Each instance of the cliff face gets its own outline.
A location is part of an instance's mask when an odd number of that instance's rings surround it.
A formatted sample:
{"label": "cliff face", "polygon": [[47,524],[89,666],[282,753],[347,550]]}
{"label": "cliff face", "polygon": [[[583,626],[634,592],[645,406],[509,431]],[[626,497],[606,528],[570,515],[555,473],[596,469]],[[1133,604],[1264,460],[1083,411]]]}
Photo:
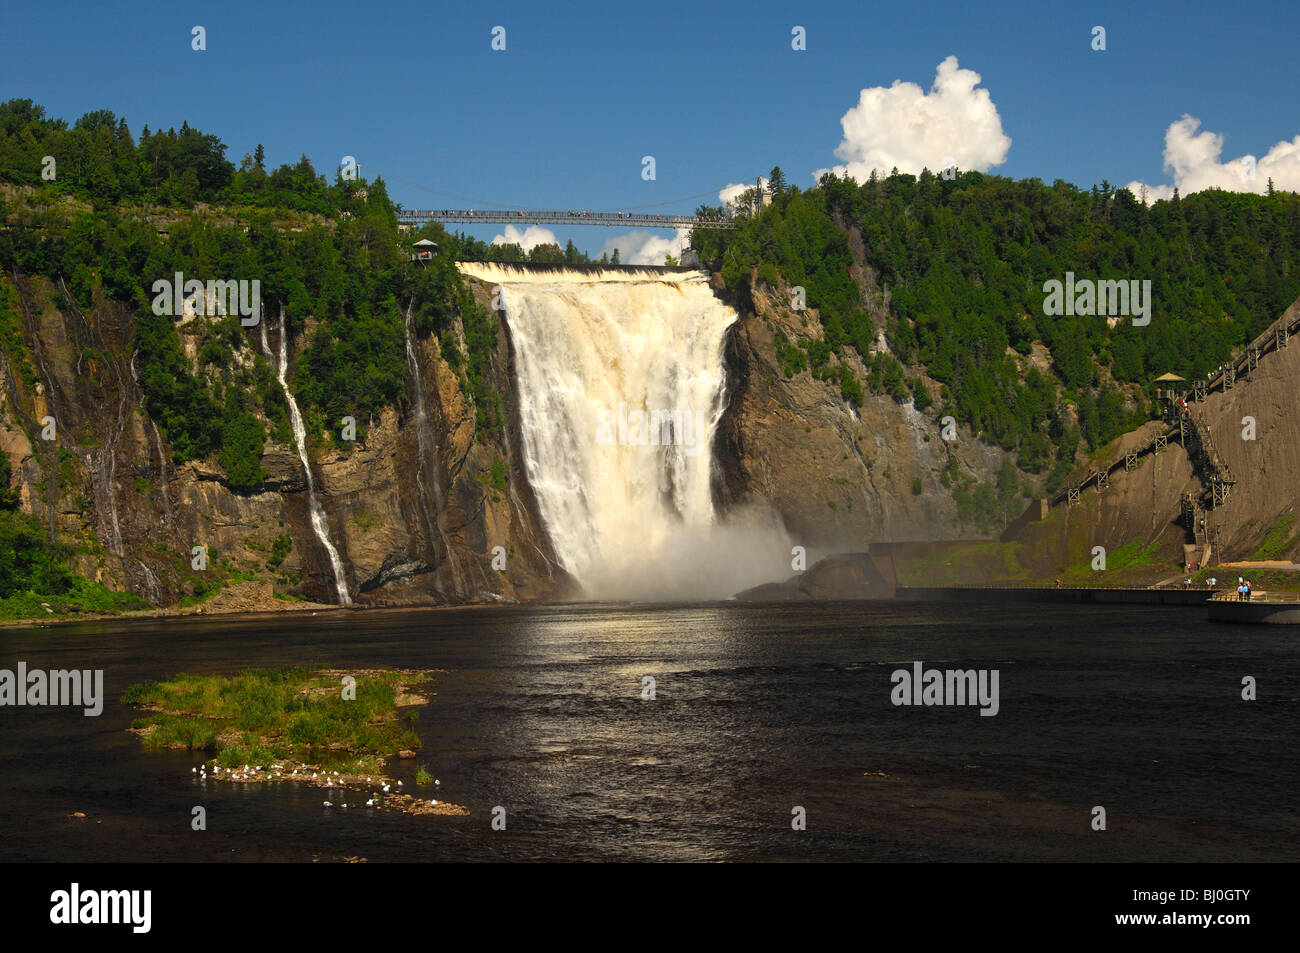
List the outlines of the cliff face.
{"label": "cliff face", "polygon": [[[1225,503],[1197,514],[1204,519],[1213,546],[1210,563],[1250,560],[1275,526],[1282,528],[1265,558],[1286,561],[1300,556],[1300,536],[1290,524],[1297,504],[1296,475],[1300,470],[1300,349],[1293,338],[1287,346],[1263,355],[1259,365],[1227,390],[1211,391],[1203,401],[1189,402],[1194,415],[1235,482]],[[1192,541],[1180,519],[1182,498],[1200,499],[1206,488],[1184,449],[1171,439],[1166,449],[1144,459],[1133,471],[1116,471],[1106,491],[1084,490],[1082,505],[1057,507],[1049,519],[1028,529],[1019,540],[1044,565],[1075,566],[1086,563],[1093,544],[1114,548],[1136,539],[1159,545],[1164,577],[1183,560],[1183,543]],[[1153,423],[1125,436],[1097,457],[1107,462],[1148,442],[1164,425]],[[1288,324],[1300,316],[1300,302],[1293,303],[1280,320]]]}
{"label": "cliff face", "polygon": [[[901,540],[955,540],[979,534],[956,523],[956,504],[938,475],[955,459],[960,473],[991,483],[1007,455],[959,427],[956,440],[943,440],[932,414],[871,393],[856,411],[841,397],[838,382],[817,380],[805,370],[787,379],[776,356],[776,333],[794,342],[822,337],[816,311],[795,312],[788,305],[789,298],[755,282],[750,301],[726,340],[727,404],[715,442],[715,498],[722,509],[757,503],[774,507],[795,539],[813,552],[863,552],[869,544]],[[1083,567],[1089,580],[1094,547],[1147,553],[1127,578],[1146,582],[1171,576],[1185,562],[1184,543],[1191,540],[1181,520],[1183,497],[1200,498],[1206,489],[1183,448],[1173,439],[1164,451],[1142,457],[1133,471],[1117,470],[1106,489],[1086,488],[1078,505],[1053,507],[1044,519],[1017,528],[1011,548],[989,543],[968,547],[963,559],[928,558],[916,567],[947,582],[987,582],[1049,578]],[[1192,408],[1236,482],[1225,505],[1203,512],[1213,545],[1211,562],[1249,559],[1273,529],[1276,540],[1267,555],[1282,560],[1300,557],[1300,527],[1288,527],[1296,506],[1295,475],[1300,469],[1299,343],[1266,354],[1257,368],[1227,391],[1213,391]],[[1100,467],[1148,444],[1166,425],[1155,421],[1125,435],[1093,456]],[[879,330],[884,324],[883,301],[869,268],[858,262],[855,277]],[[1038,345],[1020,364],[1046,370],[1051,359]],[[867,371],[855,353],[845,348],[843,359],[859,381]],[[1285,324],[1300,316],[1299,301],[1282,318]],[[1085,476],[1085,463],[1070,482]],[[715,290],[727,293],[715,275]]]}
{"label": "cliff face", "polygon": [[[0,415],[0,447],[11,456],[23,508],[55,523],[60,539],[78,541],[72,568],[117,589],[131,589],[158,606],[246,577],[272,581],[279,593],[334,603],[335,587],[331,565],[310,524],[305,474],[294,448],[267,442],[261,464],[270,475],[249,493],[234,492],[213,462],[192,461],[176,466],[165,437],[147,415],[131,357],[132,322],[128,308],[105,300],[84,314],[62,289],[42,279],[17,278],[12,282],[21,309],[23,346],[20,359],[0,363],[4,400]],[[310,451],[316,485],[354,600],[368,605],[548,598],[563,591],[568,580],[556,566],[514,462],[514,418],[509,415],[501,438],[475,440],[474,409],[432,338],[413,342],[426,414],[423,441],[414,414],[390,409],[365,424],[364,439],[348,450]],[[493,384],[510,405],[513,388],[508,338],[502,329],[491,365]],[[193,569],[191,549],[206,545],[211,565],[205,572]],[[281,563],[272,566],[273,547],[284,533],[292,545]],[[494,485],[492,474],[498,459],[506,462],[506,486]],[[301,343],[289,345],[290,360]]]}
{"label": "cliff face", "polygon": [[[856,410],[841,397],[838,382],[817,380],[806,370],[786,379],[777,361],[775,335],[779,330],[791,341],[822,338],[822,328],[815,311],[794,312],[784,300],[759,285],[753,290],[753,304],[730,330],[726,346],[727,404],[714,445],[718,468],[715,497],[721,509],[757,504],[771,506],[780,514],[793,539],[813,551],[861,551],[871,542],[907,539],[950,539],[973,535],[955,525],[956,506],[938,474],[955,458],[960,470],[982,481],[992,480],[1005,455],[958,428],[956,440],[945,440],[932,418],[887,396],[868,394]],[[845,347],[842,358],[859,381],[867,375],[859,356]]]}

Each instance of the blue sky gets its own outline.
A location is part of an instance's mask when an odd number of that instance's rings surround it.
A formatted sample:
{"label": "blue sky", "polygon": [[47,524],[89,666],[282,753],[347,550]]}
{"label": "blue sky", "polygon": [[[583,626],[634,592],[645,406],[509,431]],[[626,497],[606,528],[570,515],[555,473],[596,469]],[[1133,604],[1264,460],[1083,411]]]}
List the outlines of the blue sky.
{"label": "blue sky", "polygon": [[[409,207],[496,206],[689,211],[725,185],[752,178],[779,163],[794,184],[811,185],[813,171],[842,164],[835,151],[844,136],[840,123],[864,89],[906,80],[928,91],[947,56],[978,74],[1010,146],[989,172],[1051,181],[1172,184],[1176,176],[1163,169],[1166,131],[1186,113],[1201,121],[1200,131],[1223,136],[1222,161],[1248,154],[1262,159],[1277,142],[1300,136],[1300,73],[1293,58],[1300,6],[1295,0],[1243,0],[1231,4],[1002,2],[877,5],[864,2],[616,3],[60,3],[8,5],[0,38],[0,98],[30,97],[67,120],[103,107],[127,117],[132,129],[178,126],[183,120],[222,137],[235,163],[261,141],[275,166],[304,152],[330,176],[344,154],[358,157],[364,175],[383,174],[394,199]],[[606,230],[575,229],[556,233],[598,253]],[[191,27],[206,27],[207,50],[191,50]],[[1092,27],[1105,26],[1107,50],[1092,51]],[[492,27],[506,27],[506,51],[492,51]],[[791,29],[806,28],[806,51],[791,50]],[[643,181],[641,158],[655,156],[656,180]],[[872,137],[909,134],[893,121]],[[489,240],[499,229],[474,229]],[[958,131],[956,149],[972,138]]]}

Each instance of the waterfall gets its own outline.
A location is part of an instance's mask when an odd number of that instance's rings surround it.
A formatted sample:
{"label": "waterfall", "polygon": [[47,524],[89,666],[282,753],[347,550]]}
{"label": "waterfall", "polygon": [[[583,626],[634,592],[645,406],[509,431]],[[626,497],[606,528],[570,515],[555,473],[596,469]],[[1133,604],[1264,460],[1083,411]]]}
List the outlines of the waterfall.
{"label": "waterfall", "polygon": [[[125,429],[126,417],[125,411],[128,394],[116,362],[111,360],[107,362],[116,379],[118,398],[116,423],[97,450],[85,453],[74,442],[72,449],[91,473],[97,511],[101,513],[107,510],[111,532],[107,541],[110,551],[121,558],[125,553],[116,503],[116,447]],[[61,276],[59,285],[66,303],[89,335],[91,341],[100,347],[105,346],[103,341],[77,305]],[[34,349],[46,381],[53,382],[40,349]],[[80,337],[71,324],[65,322],[65,329],[79,341]],[[106,479],[101,481],[94,478],[105,474],[104,458],[108,460]],[[54,406],[56,390],[50,387],[50,406]],[[76,366],[78,376],[82,374],[80,357]],[[134,354],[131,369],[134,377]]]}
{"label": "waterfall", "polygon": [[149,423],[152,430],[159,459],[159,471],[160,475],[159,484],[164,504],[164,509],[167,520],[171,523],[175,523],[175,515],[169,494],[166,456],[157,424],[148,412],[147,406],[140,383],[135,364],[138,351],[133,352],[128,364],[136,389],[140,394],[140,409],[142,414]]}
{"label": "waterfall", "polygon": [[115,485],[116,455],[114,445],[110,443],[106,450],[109,461],[105,493],[107,497],[112,532],[111,539],[111,548],[115,555],[120,557],[124,555],[124,548],[117,511],[116,502]]}
{"label": "waterfall", "polygon": [[164,503],[165,511],[169,519],[174,521],[175,517],[171,501],[168,484],[168,477],[166,463],[166,456],[160,434],[156,422],[146,414],[152,428],[159,459],[160,476],[159,483]]}
{"label": "waterfall", "polygon": [[[305,426],[295,398],[287,382],[287,327],[281,308],[279,347],[279,359],[277,365],[277,377],[284,393],[289,410],[291,426],[307,482],[310,518],[316,537],[326,550],[333,570],[339,602],[345,606],[351,603],[344,570],[340,556],[330,538],[328,518],[315,493],[313,472],[308,458]],[[268,358],[273,360],[268,344],[264,321],[259,321],[262,350]]]}
{"label": "waterfall", "polygon": [[147,600],[156,605],[160,604],[162,600],[162,590],[156,576],[148,566],[143,561],[137,560],[143,573],[144,585],[145,593]]}
{"label": "waterfall", "polygon": [[458,269],[499,289],[515,351],[525,469],[557,558],[593,598],[725,598],[748,586],[790,575],[790,543],[782,528],[767,520],[720,521],[714,511],[711,481],[713,437],[725,403],[724,335],[737,316],[713,295],[704,272],[667,272],[645,269],[533,269],[498,264],[461,262]]}

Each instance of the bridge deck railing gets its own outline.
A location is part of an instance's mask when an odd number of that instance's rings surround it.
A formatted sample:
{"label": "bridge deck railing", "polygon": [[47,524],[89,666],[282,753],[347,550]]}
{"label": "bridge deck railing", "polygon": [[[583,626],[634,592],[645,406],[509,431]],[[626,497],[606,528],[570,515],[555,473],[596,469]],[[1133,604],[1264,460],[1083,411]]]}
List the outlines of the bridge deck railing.
{"label": "bridge deck railing", "polygon": [[634,226],[668,228],[735,229],[735,221],[729,218],[631,213],[577,211],[465,210],[444,209],[440,210],[402,210],[397,213],[397,223],[415,225],[433,221],[473,224],[545,224],[620,227]]}

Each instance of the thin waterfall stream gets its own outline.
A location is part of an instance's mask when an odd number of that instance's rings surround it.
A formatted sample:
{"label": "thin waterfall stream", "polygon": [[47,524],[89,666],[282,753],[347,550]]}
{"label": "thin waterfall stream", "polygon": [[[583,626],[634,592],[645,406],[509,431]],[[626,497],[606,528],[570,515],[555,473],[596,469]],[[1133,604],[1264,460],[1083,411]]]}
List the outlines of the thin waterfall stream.
{"label": "thin waterfall stream", "polygon": [[[287,401],[291,424],[298,454],[304,470],[308,491],[310,521],[317,538],[327,552],[333,572],[339,603],[345,605],[352,604],[341,558],[331,539],[328,518],[316,495],[314,479],[306,448],[307,442],[304,422],[295,398],[287,382],[287,346],[288,334],[283,312],[281,308],[279,344],[279,357],[276,363],[277,377]],[[266,356],[274,362],[267,340],[265,321],[259,322],[262,349]]]}

